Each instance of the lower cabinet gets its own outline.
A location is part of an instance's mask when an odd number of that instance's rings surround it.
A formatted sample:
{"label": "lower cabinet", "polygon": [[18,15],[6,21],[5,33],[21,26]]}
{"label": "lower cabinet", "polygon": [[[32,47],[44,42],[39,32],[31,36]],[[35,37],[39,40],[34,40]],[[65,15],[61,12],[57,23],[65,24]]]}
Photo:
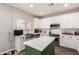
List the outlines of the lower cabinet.
{"label": "lower cabinet", "polygon": [[74,47],[79,53],[79,37],[76,37],[76,40],[74,41],[75,43],[74,42],[75,47]]}
{"label": "lower cabinet", "polygon": [[15,39],[15,48],[17,52],[19,52],[25,49],[25,45],[22,43],[26,41],[25,36],[21,35],[23,36],[16,36]]}
{"label": "lower cabinet", "polygon": [[60,46],[61,46],[65,47],[70,48],[78,50],[77,49],[79,50],[79,44],[78,46],[79,42],[79,38],[76,36],[66,35],[62,35],[60,39]]}
{"label": "lower cabinet", "polygon": [[60,41],[60,46],[66,46],[64,47],[68,46],[66,44],[66,37],[65,36],[61,36]]}

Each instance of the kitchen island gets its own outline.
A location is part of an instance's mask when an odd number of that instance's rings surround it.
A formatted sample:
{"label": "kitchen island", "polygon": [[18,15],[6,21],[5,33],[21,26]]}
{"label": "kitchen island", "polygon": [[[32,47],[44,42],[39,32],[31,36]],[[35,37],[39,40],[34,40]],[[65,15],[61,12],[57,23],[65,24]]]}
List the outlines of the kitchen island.
{"label": "kitchen island", "polygon": [[26,55],[53,55],[54,53],[54,47],[53,42],[55,38],[53,37],[46,36],[42,36],[38,38],[34,38],[31,40],[29,40],[23,43],[23,45],[24,43],[26,47],[25,52]]}

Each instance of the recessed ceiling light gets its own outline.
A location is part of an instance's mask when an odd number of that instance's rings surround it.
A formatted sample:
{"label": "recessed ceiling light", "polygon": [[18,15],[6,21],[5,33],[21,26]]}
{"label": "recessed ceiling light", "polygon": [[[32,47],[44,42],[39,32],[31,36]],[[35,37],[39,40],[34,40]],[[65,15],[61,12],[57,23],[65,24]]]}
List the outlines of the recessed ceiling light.
{"label": "recessed ceiling light", "polygon": [[43,10],[42,12],[41,10],[40,14],[44,14]]}
{"label": "recessed ceiling light", "polygon": [[64,4],[64,7],[68,7],[70,5],[68,4]]}
{"label": "recessed ceiling light", "polygon": [[30,4],[29,7],[34,7],[34,5],[32,4]]}

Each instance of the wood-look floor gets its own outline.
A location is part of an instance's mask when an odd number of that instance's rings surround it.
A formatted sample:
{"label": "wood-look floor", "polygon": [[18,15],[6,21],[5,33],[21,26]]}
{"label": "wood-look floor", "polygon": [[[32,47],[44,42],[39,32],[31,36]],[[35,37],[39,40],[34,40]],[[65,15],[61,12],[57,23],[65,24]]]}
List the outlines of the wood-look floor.
{"label": "wood-look floor", "polygon": [[[78,52],[76,50],[65,48],[56,46],[55,49],[55,55],[78,55]],[[16,54],[19,55],[25,55],[25,52],[23,51],[19,53]]]}
{"label": "wood-look floor", "polygon": [[56,46],[55,49],[55,55],[78,55],[78,52],[75,50],[62,47],[60,47]]}

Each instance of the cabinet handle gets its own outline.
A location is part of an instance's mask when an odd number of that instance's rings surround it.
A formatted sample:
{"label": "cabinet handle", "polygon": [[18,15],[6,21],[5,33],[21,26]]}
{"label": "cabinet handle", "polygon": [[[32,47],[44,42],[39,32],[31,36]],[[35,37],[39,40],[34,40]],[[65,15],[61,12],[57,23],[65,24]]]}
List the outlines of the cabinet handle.
{"label": "cabinet handle", "polygon": [[21,39],[24,39],[24,37],[21,37]]}
{"label": "cabinet handle", "polygon": [[78,38],[77,39],[78,41]]}
{"label": "cabinet handle", "polygon": [[10,33],[9,31],[8,38],[9,40],[10,38]]}
{"label": "cabinet handle", "polygon": [[63,35],[62,37],[64,37]]}
{"label": "cabinet handle", "polygon": [[71,36],[70,38],[72,38]]}

